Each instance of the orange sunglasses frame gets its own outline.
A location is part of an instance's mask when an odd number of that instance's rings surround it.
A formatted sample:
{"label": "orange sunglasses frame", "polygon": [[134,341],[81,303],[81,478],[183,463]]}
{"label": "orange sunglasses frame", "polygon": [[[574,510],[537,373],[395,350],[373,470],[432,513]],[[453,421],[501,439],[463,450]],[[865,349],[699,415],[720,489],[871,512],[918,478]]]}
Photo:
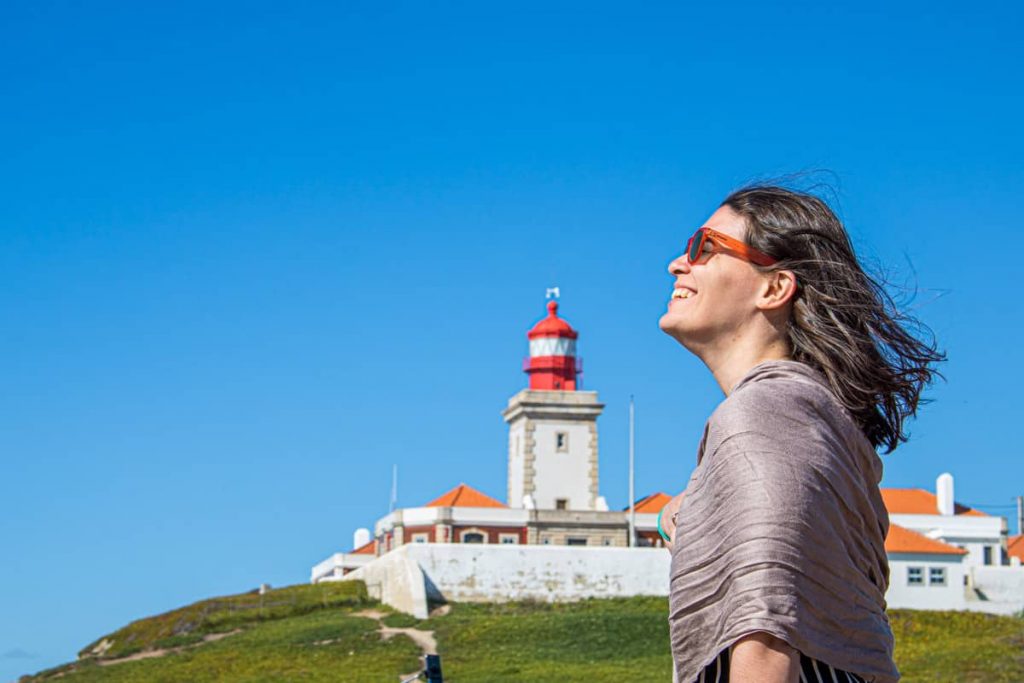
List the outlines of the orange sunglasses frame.
{"label": "orange sunglasses frame", "polygon": [[738,257],[761,266],[768,267],[776,264],[777,260],[733,237],[706,227],[702,227],[697,230],[687,242],[686,251],[687,259],[690,260],[691,248],[695,239],[699,239],[699,251],[703,252],[706,241],[710,240],[715,246],[724,251],[729,252]]}

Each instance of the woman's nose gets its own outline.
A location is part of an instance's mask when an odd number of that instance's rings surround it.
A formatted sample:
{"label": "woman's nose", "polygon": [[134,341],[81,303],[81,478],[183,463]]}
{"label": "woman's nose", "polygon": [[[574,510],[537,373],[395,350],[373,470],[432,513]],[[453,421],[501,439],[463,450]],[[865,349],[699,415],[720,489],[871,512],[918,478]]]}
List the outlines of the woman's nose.
{"label": "woman's nose", "polygon": [[690,264],[686,253],[684,253],[672,260],[668,266],[668,272],[672,275],[684,274],[690,272]]}

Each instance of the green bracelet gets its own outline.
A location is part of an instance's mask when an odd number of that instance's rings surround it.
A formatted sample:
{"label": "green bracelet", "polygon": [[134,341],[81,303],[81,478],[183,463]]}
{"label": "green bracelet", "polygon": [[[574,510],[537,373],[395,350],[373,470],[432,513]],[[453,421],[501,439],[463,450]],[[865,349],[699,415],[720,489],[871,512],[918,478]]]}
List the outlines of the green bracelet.
{"label": "green bracelet", "polygon": [[668,536],[662,528],[661,521],[663,513],[665,508],[663,507],[659,513],[657,520],[657,530],[660,536],[668,543],[672,543],[672,539]]}

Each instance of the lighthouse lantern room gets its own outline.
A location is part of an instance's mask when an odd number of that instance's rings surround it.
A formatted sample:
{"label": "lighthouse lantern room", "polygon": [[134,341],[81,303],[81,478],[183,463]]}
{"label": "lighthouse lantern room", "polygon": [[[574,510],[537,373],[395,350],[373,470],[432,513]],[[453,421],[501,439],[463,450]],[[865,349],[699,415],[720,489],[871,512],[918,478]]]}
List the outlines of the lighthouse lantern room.
{"label": "lighthouse lantern room", "polygon": [[524,370],[529,376],[529,389],[536,390],[575,391],[577,387],[577,377],[582,371],[582,362],[576,355],[576,341],[579,334],[565,321],[557,316],[558,304],[554,299],[547,303],[548,316],[536,324],[527,334],[529,341],[529,357],[524,363]]}

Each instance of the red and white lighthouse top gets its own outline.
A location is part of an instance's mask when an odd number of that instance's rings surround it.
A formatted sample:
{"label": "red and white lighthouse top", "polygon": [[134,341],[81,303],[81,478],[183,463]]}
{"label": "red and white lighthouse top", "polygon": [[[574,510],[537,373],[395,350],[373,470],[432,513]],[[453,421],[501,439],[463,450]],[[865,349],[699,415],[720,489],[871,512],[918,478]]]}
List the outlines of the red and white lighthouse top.
{"label": "red and white lighthouse top", "polygon": [[553,300],[547,303],[548,316],[540,321],[527,333],[530,349],[530,357],[524,365],[524,371],[530,376],[530,390],[550,390],[573,391],[577,390],[577,376],[581,371],[576,354],[576,341],[579,335],[568,323],[557,316],[558,302]]}

